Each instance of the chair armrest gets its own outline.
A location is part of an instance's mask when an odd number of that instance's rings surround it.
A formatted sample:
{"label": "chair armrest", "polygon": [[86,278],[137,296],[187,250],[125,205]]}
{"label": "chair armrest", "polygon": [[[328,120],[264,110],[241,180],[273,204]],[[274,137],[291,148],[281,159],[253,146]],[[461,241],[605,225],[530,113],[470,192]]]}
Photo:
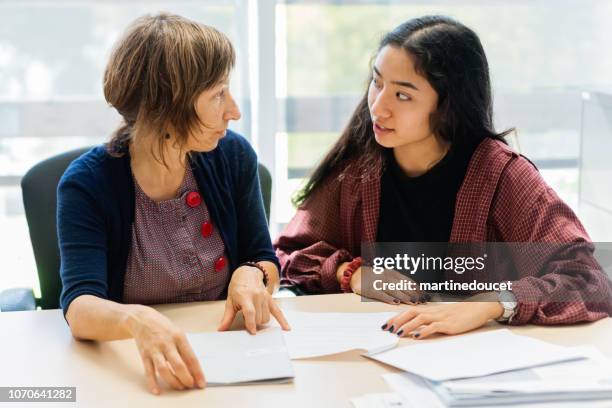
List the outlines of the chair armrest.
{"label": "chair armrest", "polygon": [[19,311],[36,310],[36,301],[32,288],[12,288],[0,292],[0,312]]}

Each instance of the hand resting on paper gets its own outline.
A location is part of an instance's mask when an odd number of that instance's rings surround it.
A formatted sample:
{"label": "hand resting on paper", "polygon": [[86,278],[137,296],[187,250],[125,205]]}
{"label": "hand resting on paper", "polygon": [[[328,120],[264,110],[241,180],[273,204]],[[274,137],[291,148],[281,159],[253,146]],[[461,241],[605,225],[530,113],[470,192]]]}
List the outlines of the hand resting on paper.
{"label": "hand resting on paper", "polygon": [[465,301],[457,303],[452,303],[419,305],[411,306],[405,311],[390,319],[382,326],[382,330],[387,330],[401,337],[411,336],[416,339],[423,339],[435,333],[446,334],[458,334],[474,330],[486,324],[489,320],[498,318],[503,314],[503,308],[499,302]]}
{"label": "hand resting on paper", "polygon": [[290,327],[282,312],[272,297],[272,295],[263,283],[262,273],[259,269],[246,265],[238,268],[233,274],[229,285],[228,292],[224,314],[218,330],[223,331],[228,330],[236,317],[237,313],[241,311],[244,317],[245,327],[249,333],[255,334],[257,330],[257,325],[262,325],[270,322],[270,316],[273,316],[278,322],[283,330],[290,330]]}

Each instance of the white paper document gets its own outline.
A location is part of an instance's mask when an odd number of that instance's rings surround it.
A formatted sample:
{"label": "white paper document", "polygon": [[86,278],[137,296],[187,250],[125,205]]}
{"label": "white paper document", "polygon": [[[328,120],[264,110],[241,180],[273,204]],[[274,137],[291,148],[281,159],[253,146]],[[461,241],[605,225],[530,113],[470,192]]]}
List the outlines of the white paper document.
{"label": "white paper document", "polygon": [[431,380],[438,381],[482,376],[541,365],[584,358],[579,350],[564,347],[528,337],[514,334],[506,329],[465,335],[442,340],[406,346],[369,356],[376,360]]}
{"label": "white paper document", "polygon": [[[401,373],[397,374],[384,374],[383,378],[393,391],[397,392],[401,396],[403,403],[402,407],[415,408],[427,407],[428,408],[447,408],[453,405],[446,405],[428,384],[428,380],[422,378],[410,373]],[[584,400],[559,400],[552,402],[535,401],[532,397],[532,401],[527,401],[512,403],[505,403],[502,405],[498,402],[491,401],[489,404],[482,400],[478,405],[471,403],[469,406],[473,407],[478,406],[482,408],[516,407],[525,408],[574,408],[578,407],[583,408],[610,408],[610,401]]]}
{"label": "white paper document", "polygon": [[404,400],[406,405],[411,408],[427,407],[428,408],[446,408],[439,397],[435,394],[427,380],[423,378],[410,373],[400,373],[392,374],[391,373],[381,375],[392,391],[399,393]]}
{"label": "white paper document", "polygon": [[211,386],[230,385],[241,385],[268,382],[289,382],[294,377],[294,373],[287,349],[280,328],[271,328],[253,335],[245,331],[208,332],[204,333],[188,333],[187,337],[199,360],[206,377],[207,385]]}
{"label": "white paper document", "polygon": [[388,332],[381,330],[381,326],[397,313],[392,312],[376,313],[312,313],[288,311],[284,313],[291,327],[291,331],[283,332],[286,344],[292,359],[308,358],[334,354],[354,350],[364,350],[367,355],[374,354],[395,347],[400,340],[397,336]]}
{"label": "white paper document", "polygon": [[594,407],[608,406],[612,395],[612,362],[592,347],[573,347],[573,351],[586,356],[586,359],[567,361],[534,368],[528,368],[480,377],[437,382],[429,380],[411,373],[393,374],[384,374],[383,378],[393,390],[401,395],[408,407],[428,406],[433,408],[452,407],[493,407],[502,406],[539,407],[563,407],[567,406]]}
{"label": "white paper document", "polygon": [[475,406],[493,402],[506,404],[511,403],[548,402],[587,401],[608,399],[612,398],[612,362],[596,349],[592,347],[580,346],[571,349],[588,358],[573,361],[569,361],[538,367],[524,369],[483,377],[432,383],[433,390],[450,406]]}

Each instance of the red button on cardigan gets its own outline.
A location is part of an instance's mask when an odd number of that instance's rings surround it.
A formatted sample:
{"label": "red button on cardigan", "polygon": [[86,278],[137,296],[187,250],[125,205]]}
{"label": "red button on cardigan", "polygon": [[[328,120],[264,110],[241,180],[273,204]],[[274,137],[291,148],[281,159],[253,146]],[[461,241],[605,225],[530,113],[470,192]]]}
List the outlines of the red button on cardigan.
{"label": "red button on cardigan", "polygon": [[225,257],[221,256],[215,263],[215,269],[218,273],[219,272],[224,268],[226,264],[226,260]]}
{"label": "red button on cardigan", "polygon": [[201,228],[201,233],[202,237],[208,237],[212,234],[213,230],[213,226],[212,223],[207,221],[207,222],[202,223]]}
{"label": "red button on cardigan", "polygon": [[198,207],[201,203],[202,200],[200,195],[198,192],[192,191],[187,194],[186,198],[186,202],[189,207],[193,208]]}

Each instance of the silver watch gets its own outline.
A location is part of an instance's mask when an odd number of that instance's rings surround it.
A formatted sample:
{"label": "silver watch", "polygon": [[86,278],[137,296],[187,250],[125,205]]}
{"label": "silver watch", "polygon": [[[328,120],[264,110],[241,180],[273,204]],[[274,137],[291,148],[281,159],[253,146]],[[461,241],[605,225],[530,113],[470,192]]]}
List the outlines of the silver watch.
{"label": "silver watch", "polygon": [[508,290],[504,290],[499,292],[498,297],[499,302],[502,306],[504,311],[502,315],[496,320],[499,322],[509,322],[515,314],[517,306],[517,302],[516,298],[512,292]]}

